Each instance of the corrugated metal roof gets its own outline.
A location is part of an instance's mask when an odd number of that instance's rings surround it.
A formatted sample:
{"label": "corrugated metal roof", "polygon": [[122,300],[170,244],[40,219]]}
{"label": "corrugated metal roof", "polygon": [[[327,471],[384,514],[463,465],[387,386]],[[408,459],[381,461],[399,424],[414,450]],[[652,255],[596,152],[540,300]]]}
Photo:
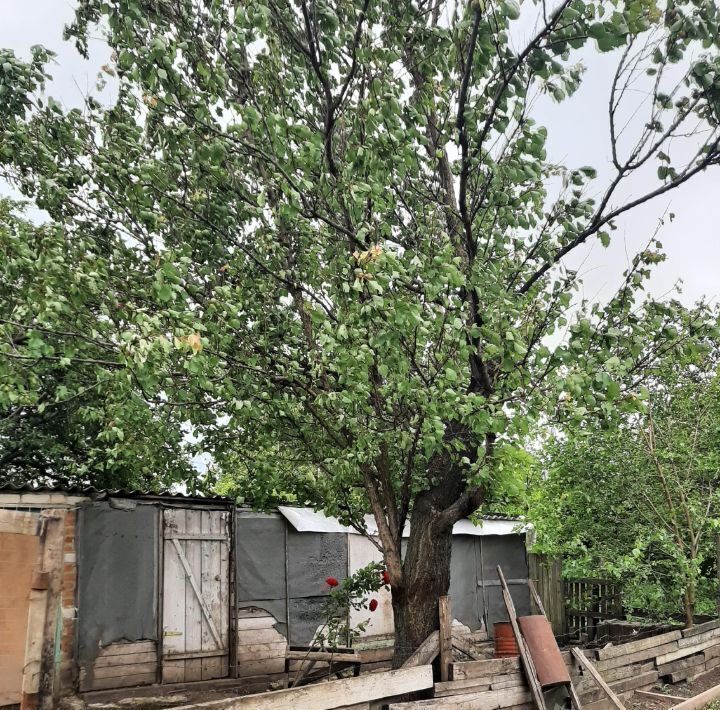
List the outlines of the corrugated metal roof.
{"label": "corrugated metal roof", "polygon": [[[170,500],[207,504],[234,504],[233,498],[217,495],[193,495],[180,492],[164,492],[121,489],[98,489],[92,486],[82,487],[69,487],[58,485],[45,485],[17,484],[0,481],[0,492],[39,494],[61,493],[70,496],[86,497],[92,500],[106,500],[110,498]],[[278,505],[278,511],[299,531],[330,532],[341,532],[358,533],[355,529],[344,526],[337,520],[311,508],[298,505]],[[475,525],[470,519],[463,519],[454,525],[454,533],[475,535],[509,534],[518,531],[518,524],[523,524],[523,518],[492,513],[481,516],[482,524]],[[377,535],[377,527],[373,517],[369,514],[365,519],[368,532],[372,535]],[[405,530],[404,537],[408,534]]]}
{"label": "corrugated metal roof", "polygon": [[[344,525],[335,517],[327,516],[320,511],[316,511],[311,508],[295,506],[278,506],[279,511],[298,532],[338,533],[361,534],[355,529]],[[518,534],[525,531],[527,525],[518,519],[510,519],[495,515],[481,517],[477,524],[468,519],[462,519],[453,525],[453,534],[479,536]],[[377,525],[372,515],[365,515],[365,528],[370,535],[374,536],[378,534]],[[403,537],[408,537],[410,527],[408,522],[403,531]]]}
{"label": "corrugated metal roof", "polygon": [[73,486],[47,485],[17,484],[6,482],[0,482],[0,492],[6,492],[32,494],[46,494],[59,493],[71,496],[85,497],[95,500],[103,500],[109,498],[122,498],[135,499],[142,498],[183,500],[189,502],[226,503],[233,503],[233,499],[217,495],[195,495],[178,492],[165,492],[118,489],[100,489],[90,486],[85,487]]}

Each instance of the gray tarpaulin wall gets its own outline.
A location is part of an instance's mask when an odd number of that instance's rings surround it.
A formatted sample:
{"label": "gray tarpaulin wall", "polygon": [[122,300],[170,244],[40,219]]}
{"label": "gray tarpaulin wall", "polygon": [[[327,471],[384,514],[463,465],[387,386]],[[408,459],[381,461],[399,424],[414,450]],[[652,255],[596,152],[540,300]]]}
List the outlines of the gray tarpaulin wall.
{"label": "gray tarpaulin wall", "polygon": [[[345,578],[348,572],[347,532],[299,532],[281,515],[238,511],[236,518],[236,591],[238,608],[259,607],[271,613],[278,621],[277,628],[294,645],[307,645],[323,620],[322,607],[330,590],[325,581],[327,577]],[[509,585],[518,614],[530,614],[530,602],[527,584],[528,571],[524,533],[499,535],[454,535],[451,565],[451,595],[453,616],[474,631],[486,625],[491,635],[494,622],[507,619],[496,570],[497,564],[501,565]]]}
{"label": "gray tarpaulin wall", "polygon": [[271,613],[278,621],[277,627],[293,645],[308,645],[323,620],[321,610],[330,590],[325,581],[328,577],[345,578],[348,570],[347,535],[334,533],[296,532],[281,515],[269,515],[239,511],[236,517],[236,541],[235,552],[236,574],[236,595],[238,608],[259,607]]}
{"label": "gray tarpaulin wall", "polygon": [[118,507],[108,502],[90,504],[79,508],[76,542],[78,571],[78,660],[81,666],[89,667],[97,656],[101,646],[120,641],[157,640],[157,594],[158,507],[122,500]]}

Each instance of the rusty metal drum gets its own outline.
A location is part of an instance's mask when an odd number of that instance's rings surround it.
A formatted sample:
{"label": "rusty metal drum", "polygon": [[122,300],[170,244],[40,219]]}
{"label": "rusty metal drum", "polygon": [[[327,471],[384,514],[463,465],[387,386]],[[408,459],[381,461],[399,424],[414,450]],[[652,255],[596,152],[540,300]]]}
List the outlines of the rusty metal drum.
{"label": "rusty metal drum", "polygon": [[550,624],[545,615],[534,615],[518,618],[518,624],[524,640],[535,667],[540,686],[546,688],[570,682],[570,676],[559,649]]}
{"label": "rusty metal drum", "polygon": [[519,655],[519,649],[510,622],[496,622],[494,625],[495,657],[498,658],[515,657]]}

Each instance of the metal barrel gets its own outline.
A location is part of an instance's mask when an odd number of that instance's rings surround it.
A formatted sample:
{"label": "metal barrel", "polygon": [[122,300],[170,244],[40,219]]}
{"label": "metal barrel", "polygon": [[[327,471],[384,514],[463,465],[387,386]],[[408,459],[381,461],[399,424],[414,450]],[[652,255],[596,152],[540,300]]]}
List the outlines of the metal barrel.
{"label": "metal barrel", "polygon": [[494,622],[494,626],[495,658],[515,657],[519,655],[519,649],[510,622]]}

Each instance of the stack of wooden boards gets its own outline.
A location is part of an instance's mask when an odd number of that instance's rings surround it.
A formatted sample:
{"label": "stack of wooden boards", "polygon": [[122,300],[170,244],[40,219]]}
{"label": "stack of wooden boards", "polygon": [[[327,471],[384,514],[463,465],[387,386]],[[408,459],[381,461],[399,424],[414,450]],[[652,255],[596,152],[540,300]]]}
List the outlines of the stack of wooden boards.
{"label": "stack of wooden boards", "polygon": [[[633,642],[582,652],[593,664],[613,692],[623,701],[628,700],[636,690],[651,688],[660,680],[675,683],[698,675],[720,665],[720,619],[685,630],[677,630]],[[451,664],[451,680],[444,683],[435,683],[434,699],[389,705],[391,710],[423,710],[449,708],[460,710],[480,708],[487,710],[533,708],[532,698],[518,658],[505,658]],[[592,678],[580,669],[567,650],[562,655],[571,672],[571,676],[584,710],[603,710],[610,707],[606,695]]]}
{"label": "stack of wooden boards", "polygon": [[675,683],[697,676],[720,665],[720,620],[714,620],[688,629],[676,630],[633,642],[606,647],[587,654],[606,680],[645,676],[649,685],[661,679],[666,682]]}

